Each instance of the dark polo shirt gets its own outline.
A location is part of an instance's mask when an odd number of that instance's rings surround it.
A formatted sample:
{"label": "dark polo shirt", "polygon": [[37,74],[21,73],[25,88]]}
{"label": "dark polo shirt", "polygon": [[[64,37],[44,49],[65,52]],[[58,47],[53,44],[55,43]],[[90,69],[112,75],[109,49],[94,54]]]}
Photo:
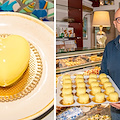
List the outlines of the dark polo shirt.
{"label": "dark polo shirt", "polygon": [[102,63],[101,65],[101,69],[100,73],[105,73],[110,76],[118,87],[120,90],[120,45],[119,40],[120,36],[116,36],[118,37],[108,43],[105,48],[103,55]]}

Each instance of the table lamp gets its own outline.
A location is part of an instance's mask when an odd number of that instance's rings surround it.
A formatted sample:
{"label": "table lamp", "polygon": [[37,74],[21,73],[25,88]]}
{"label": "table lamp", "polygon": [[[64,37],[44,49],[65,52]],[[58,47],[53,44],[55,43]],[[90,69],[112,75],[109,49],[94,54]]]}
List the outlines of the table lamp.
{"label": "table lamp", "polygon": [[102,31],[103,27],[110,27],[110,21],[109,12],[105,11],[96,11],[94,12],[93,21],[93,27],[99,27],[100,31],[98,32],[97,33],[96,38],[101,47],[105,47],[105,42],[107,38],[105,32]]}

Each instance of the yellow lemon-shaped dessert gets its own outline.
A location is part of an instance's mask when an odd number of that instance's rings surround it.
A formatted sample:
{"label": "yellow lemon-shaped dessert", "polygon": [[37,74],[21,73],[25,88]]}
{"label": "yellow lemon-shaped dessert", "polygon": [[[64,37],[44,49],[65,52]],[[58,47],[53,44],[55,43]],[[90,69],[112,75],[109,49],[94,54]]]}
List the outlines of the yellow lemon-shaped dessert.
{"label": "yellow lemon-shaped dessert", "polygon": [[10,85],[17,81],[23,74],[27,68],[28,66],[30,55],[30,49],[29,44],[26,39],[18,35],[11,35],[6,38],[0,38],[0,86],[5,87]]}

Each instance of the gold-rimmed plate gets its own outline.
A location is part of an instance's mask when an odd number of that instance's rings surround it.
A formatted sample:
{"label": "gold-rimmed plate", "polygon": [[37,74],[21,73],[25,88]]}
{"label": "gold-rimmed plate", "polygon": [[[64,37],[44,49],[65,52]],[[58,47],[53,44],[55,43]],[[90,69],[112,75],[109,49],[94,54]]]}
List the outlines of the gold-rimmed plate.
{"label": "gold-rimmed plate", "polygon": [[53,106],[54,90],[54,36],[53,32],[49,27],[39,20],[36,19],[27,15],[22,14],[18,13],[10,12],[1,12],[0,15],[0,34],[12,34],[19,35],[27,39],[37,50],[42,60],[43,69],[41,78],[40,79],[40,80],[34,89],[28,94],[20,99],[14,100],[16,101],[6,102],[0,102],[0,111],[1,115],[0,118],[6,120],[11,119],[9,120],[14,120],[18,119],[22,120],[29,119],[33,119],[41,115],[51,108]]}

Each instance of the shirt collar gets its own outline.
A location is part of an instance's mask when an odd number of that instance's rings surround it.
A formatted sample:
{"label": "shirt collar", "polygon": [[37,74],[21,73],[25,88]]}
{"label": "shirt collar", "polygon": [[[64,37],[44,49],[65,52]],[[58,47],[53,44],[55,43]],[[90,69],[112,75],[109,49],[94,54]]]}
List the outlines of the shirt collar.
{"label": "shirt collar", "polygon": [[120,42],[119,44],[120,35],[118,35],[116,39],[114,39],[115,44],[117,49],[120,50]]}

